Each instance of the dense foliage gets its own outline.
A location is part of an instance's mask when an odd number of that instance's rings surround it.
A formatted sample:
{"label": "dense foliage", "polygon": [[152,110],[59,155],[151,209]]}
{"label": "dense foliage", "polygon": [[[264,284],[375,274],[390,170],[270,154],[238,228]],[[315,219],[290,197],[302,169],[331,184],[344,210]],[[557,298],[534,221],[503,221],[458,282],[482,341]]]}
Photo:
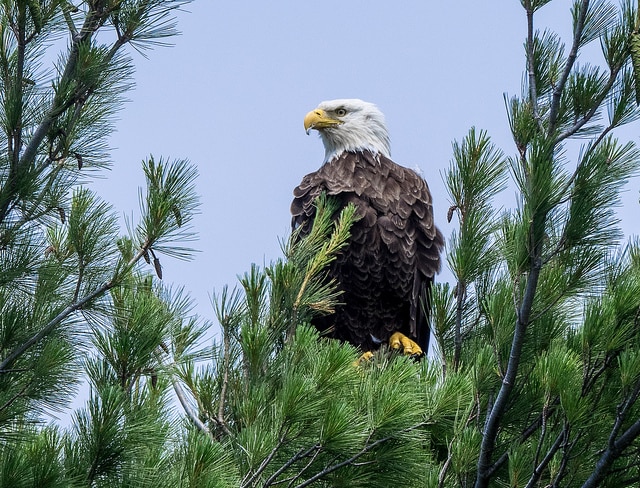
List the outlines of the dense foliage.
{"label": "dense foliage", "polygon": [[[351,206],[338,213],[331,198],[321,198],[312,234],[283,244],[284,257],[264,268],[253,266],[236,287],[213,298],[213,311],[222,330],[212,346],[204,340],[210,326],[191,314],[191,301],[180,291],[162,286],[161,258],[190,258],[191,220],[199,205],[194,191],[195,167],[188,162],[149,158],[142,166],[148,187],[141,191],[140,219],[122,232],[110,206],[91,191],[90,178],[109,161],[105,141],[121,96],[129,87],[132,69],[126,46],[142,50],[175,34],[172,13],[188,0],[0,0],[0,487],[271,487],[276,486],[555,487],[636,486],[640,480],[640,243],[633,239],[623,243],[615,210],[622,187],[640,168],[640,152],[635,143],[617,141],[614,129],[640,118],[640,17],[635,3],[575,0],[571,9],[572,37],[566,45],[556,33],[536,28],[536,13],[550,1],[521,0],[528,26],[524,45],[526,74],[521,95],[504,98],[516,150],[496,148],[485,131],[473,129],[453,147],[453,157],[445,178],[450,194],[449,218],[460,224],[449,240],[446,258],[456,282],[437,284],[431,298],[435,351],[419,364],[383,348],[368,362],[353,347],[322,338],[307,324],[313,315],[329,313],[340,297],[324,270],[346,242],[355,214]],[[89,382],[90,395],[67,429],[46,422],[48,413],[65,410],[83,378]],[[70,42],[51,71],[41,70],[46,45],[63,34]],[[507,188],[519,197],[514,209],[498,210],[492,201]],[[600,43],[602,58],[577,61],[585,46]]]}

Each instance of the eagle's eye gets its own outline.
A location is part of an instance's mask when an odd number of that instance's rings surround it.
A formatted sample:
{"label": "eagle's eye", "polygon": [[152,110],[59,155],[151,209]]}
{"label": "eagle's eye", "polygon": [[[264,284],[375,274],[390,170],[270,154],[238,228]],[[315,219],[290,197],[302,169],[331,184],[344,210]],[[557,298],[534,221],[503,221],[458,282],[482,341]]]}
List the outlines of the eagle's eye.
{"label": "eagle's eye", "polygon": [[347,110],[344,108],[337,108],[335,112],[337,116],[342,117],[346,115],[347,114]]}

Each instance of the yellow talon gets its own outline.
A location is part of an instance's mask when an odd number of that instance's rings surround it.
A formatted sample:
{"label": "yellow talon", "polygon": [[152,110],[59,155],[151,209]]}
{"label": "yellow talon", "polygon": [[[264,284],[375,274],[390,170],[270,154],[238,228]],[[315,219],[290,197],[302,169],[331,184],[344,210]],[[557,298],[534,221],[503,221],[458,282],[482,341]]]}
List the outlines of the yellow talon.
{"label": "yellow talon", "polygon": [[421,356],[423,352],[419,345],[415,342],[403,334],[399,332],[395,332],[389,339],[389,346],[393,349],[401,349],[404,355],[411,356]]}
{"label": "yellow talon", "polygon": [[374,355],[372,351],[367,351],[361,355],[356,361],[353,362],[354,366],[360,366],[363,362],[367,362],[371,360]]}
{"label": "yellow talon", "polygon": [[[414,341],[400,332],[394,332],[389,339],[389,348],[396,350],[401,350],[404,355],[415,357],[421,357],[423,354],[421,347]],[[352,364],[357,367],[372,360],[374,356],[373,351],[366,351]]]}

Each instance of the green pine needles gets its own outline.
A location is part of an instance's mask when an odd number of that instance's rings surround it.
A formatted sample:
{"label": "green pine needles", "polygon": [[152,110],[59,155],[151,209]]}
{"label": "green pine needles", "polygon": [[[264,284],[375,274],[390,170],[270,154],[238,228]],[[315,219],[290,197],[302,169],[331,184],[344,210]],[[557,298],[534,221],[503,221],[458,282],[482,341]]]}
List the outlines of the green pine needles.
{"label": "green pine needles", "polygon": [[[535,29],[535,13],[548,2],[522,2],[529,25],[525,46],[527,74],[521,96],[505,98],[517,156],[505,157],[489,143],[486,134],[472,130],[462,144],[454,144],[454,159],[446,177],[460,226],[450,242],[449,262],[458,282],[454,290],[441,285],[434,295],[435,309],[434,325],[440,344],[445,381],[451,369],[474,380],[475,391],[471,415],[463,421],[476,435],[455,435],[446,447],[447,457],[440,473],[440,486],[493,486],[498,482],[514,486],[572,486],[631,485],[637,482],[637,397],[640,390],[634,371],[639,301],[634,293],[638,247],[634,240],[621,252],[621,235],[615,211],[623,185],[639,171],[640,154],[635,143],[620,143],[613,134],[616,128],[637,120],[639,113],[635,102],[632,59],[637,6],[625,1],[619,8],[608,2],[574,1],[572,10],[573,38],[567,46],[555,33]],[[517,191],[518,206],[497,216],[492,201],[504,184],[508,170]],[[599,39],[603,56],[593,64],[576,61],[585,46]],[[458,468],[453,460],[460,449],[468,451],[474,461]],[[623,304],[615,297],[628,292]],[[579,153],[573,161],[566,155],[573,151]],[[587,140],[576,151],[578,138]]]}
{"label": "green pine needles", "polygon": [[[453,147],[451,164],[443,176],[450,196],[449,221],[459,224],[450,237],[446,258],[455,283],[437,283],[431,294],[434,352],[418,364],[383,348],[368,362],[356,363],[362,351],[323,337],[309,325],[314,317],[332,312],[343,296],[326,271],[348,241],[358,210],[351,206],[339,210],[333,198],[323,195],[317,200],[314,226],[303,240],[296,231],[283,246],[284,258],[241,275],[238,288],[223,288],[211,301],[215,325],[192,314],[193,304],[182,290],[162,285],[164,259],[190,259],[198,203],[195,166],[186,161],[149,157],[141,166],[147,184],[140,191],[140,218],[122,230],[110,205],[91,190],[91,177],[110,162],[106,139],[125,92],[130,88],[133,66],[126,49],[142,50],[168,43],[175,32],[173,12],[187,0],[0,0],[0,487],[236,487],[558,487],[637,486],[640,478],[640,243],[633,237],[624,242],[616,211],[624,186],[640,169],[640,151],[634,142],[619,141],[619,127],[638,122],[639,8],[633,1],[574,0],[566,18],[573,28],[569,40],[537,25],[538,12],[552,1],[521,1],[526,22],[523,88],[519,96],[505,96],[506,115],[515,144],[512,148],[497,148],[486,132],[473,128]],[[49,73],[43,55],[50,40],[64,34],[70,41]],[[66,427],[57,426],[50,416],[67,411],[79,388],[88,391]],[[513,209],[499,206],[503,192],[517,195]]]}

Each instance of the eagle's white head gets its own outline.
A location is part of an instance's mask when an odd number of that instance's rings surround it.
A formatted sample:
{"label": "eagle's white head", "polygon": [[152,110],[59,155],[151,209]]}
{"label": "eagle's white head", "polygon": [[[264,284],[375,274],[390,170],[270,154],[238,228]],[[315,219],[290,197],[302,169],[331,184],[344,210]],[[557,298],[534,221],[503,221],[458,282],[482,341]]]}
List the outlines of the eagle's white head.
{"label": "eagle's white head", "polygon": [[325,163],[347,151],[370,150],[390,158],[390,141],[382,112],[373,104],[357,99],[340,99],[330,101],[323,101],[318,107],[307,114],[304,119],[304,125],[307,135],[311,129],[317,130],[322,138],[325,149]]}

